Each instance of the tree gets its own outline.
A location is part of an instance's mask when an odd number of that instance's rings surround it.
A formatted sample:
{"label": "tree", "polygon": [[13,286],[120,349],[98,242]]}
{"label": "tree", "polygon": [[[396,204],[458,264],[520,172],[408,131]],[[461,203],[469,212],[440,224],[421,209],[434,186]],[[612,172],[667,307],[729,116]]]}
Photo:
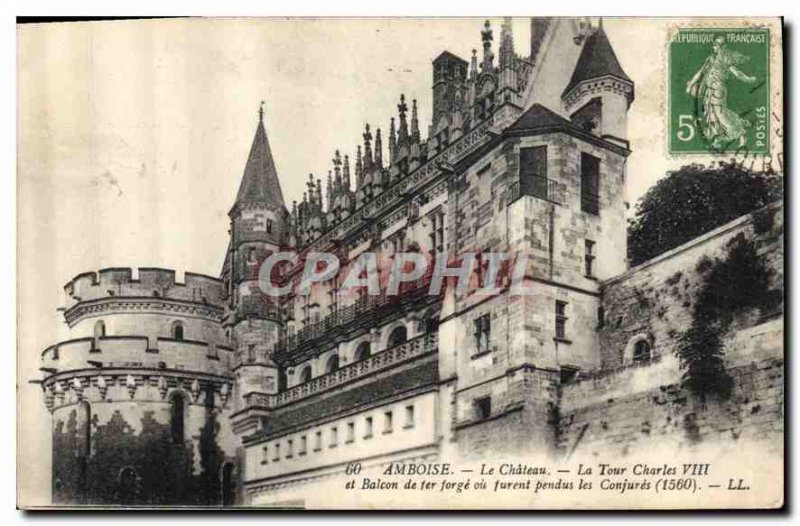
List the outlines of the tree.
{"label": "tree", "polygon": [[721,162],[716,166],[707,166],[700,164],[691,164],[670,172],[646,193],[637,204],[634,218],[628,221],[628,255],[631,266],[640,264],[730,221],[781,198],[783,193],[783,177],[772,173],[749,171],[738,164]]}

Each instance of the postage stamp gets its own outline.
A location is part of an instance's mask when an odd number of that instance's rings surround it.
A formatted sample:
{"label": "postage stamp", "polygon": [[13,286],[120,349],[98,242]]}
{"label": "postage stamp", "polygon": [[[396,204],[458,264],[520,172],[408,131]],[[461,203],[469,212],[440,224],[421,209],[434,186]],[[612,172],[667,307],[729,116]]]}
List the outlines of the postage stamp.
{"label": "postage stamp", "polygon": [[668,79],[669,105],[668,120],[670,153],[676,154],[709,153],[728,154],[745,149],[754,154],[768,153],[770,132],[769,28],[728,29],[683,28],[677,30],[669,44],[669,68]]}

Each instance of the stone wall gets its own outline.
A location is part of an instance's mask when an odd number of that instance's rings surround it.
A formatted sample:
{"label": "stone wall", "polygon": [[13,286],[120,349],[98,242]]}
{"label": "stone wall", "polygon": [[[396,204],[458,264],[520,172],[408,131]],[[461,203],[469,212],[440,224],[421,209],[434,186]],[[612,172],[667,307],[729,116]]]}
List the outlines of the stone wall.
{"label": "stone wall", "polygon": [[631,366],[563,388],[560,425],[558,432],[558,450],[566,455],[572,451],[624,455],[637,449],[666,444],[675,449],[695,446],[702,443],[753,439],[762,441],[771,439],[775,447],[782,442],[784,426],[784,365],[782,341],[783,333],[780,320],[775,320],[739,333],[738,344],[749,351],[739,355],[728,369],[734,384],[733,394],[724,402],[716,399],[698,400],[679,382],[681,373],[675,357],[666,357],[646,366]]}
{"label": "stone wall", "polygon": [[[456,441],[460,458],[468,460],[494,455],[511,454],[516,455],[553,450],[555,445],[556,407],[559,373],[555,371],[523,367],[509,371],[502,378],[469,389],[469,395],[460,397],[457,402],[461,413],[454,423]],[[474,414],[470,402],[473,397],[487,396],[491,396],[492,414],[487,418],[480,418]]]}
{"label": "stone wall", "polygon": [[[705,275],[717,260],[724,260],[733,243],[744,239],[752,242],[770,274],[769,289],[783,292],[783,263],[782,206],[774,205],[738,219],[604,283],[602,287],[602,297],[605,313],[603,327],[600,331],[602,367],[596,371],[580,372],[576,381],[560,386],[560,421],[557,441],[559,450],[566,455],[573,450],[624,454],[638,447],[666,443],[673,447],[688,447],[705,442],[773,438],[772,444],[781,443],[783,430],[784,371],[782,307],[764,313],[762,308],[738,313],[723,339],[725,367],[733,381],[733,392],[727,400],[711,395],[703,400],[692,394],[682,383],[683,370],[676,354],[681,335],[692,325],[694,304],[705,281]],[[632,342],[645,338],[652,346],[652,360],[638,363],[632,361]]]}
{"label": "stone wall", "polygon": [[[603,326],[600,331],[601,360],[603,370],[630,363],[630,356],[626,356],[631,340],[642,334],[650,340],[655,355],[667,355],[674,352],[678,337],[691,326],[693,304],[708,272],[715,260],[724,259],[732,243],[737,239],[753,240],[760,258],[771,273],[770,289],[783,290],[783,206],[774,205],[753,214],[743,216],[710,232],[638,266],[619,276],[606,281],[602,285]],[[758,320],[749,320],[749,325]]]}
{"label": "stone wall", "polygon": [[[188,403],[188,394],[185,409],[184,440],[176,441],[172,434],[170,397],[162,401],[112,402],[87,401],[60,407],[52,413],[53,458],[52,475],[54,504],[106,504],[161,505],[169,504],[218,505],[222,503],[222,467],[227,462],[234,462],[234,439],[227,424],[228,410],[218,406]],[[133,476],[126,477],[126,470]]]}

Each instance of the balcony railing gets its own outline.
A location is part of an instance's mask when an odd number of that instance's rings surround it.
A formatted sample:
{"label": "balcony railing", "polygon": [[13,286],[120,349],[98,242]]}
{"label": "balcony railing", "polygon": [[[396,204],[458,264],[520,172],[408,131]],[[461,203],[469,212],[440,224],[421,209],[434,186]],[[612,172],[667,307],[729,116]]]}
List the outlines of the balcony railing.
{"label": "balcony railing", "polygon": [[387,369],[417,357],[438,350],[438,333],[431,333],[413,339],[375,354],[366,359],[345,366],[333,372],[315,378],[308,382],[295,386],[277,394],[251,393],[245,397],[247,406],[260,406],[272,408],[296,401],[330,389],[374,372]]}
{"label": "balcony railing", "polygon": [[389,296],[382,294],[362,297],[352,304],[338,309],[318,322],[302,328],[279,343],[276,350],[278,353],[295,350],[304,345],[309,345],[320,339],[330,339],[332,330],[352,323],[357,320],[366,323],[374,324],[383,316],[385,307],[395,308],[400,305],[414,301],[423,295],[428,294],[433,268],[431,263],[424,275],[417,280],[400,284],[398,295]]}
{"label": "balcony railing", "polygon": [[599,196],[594,194],[581,194],[581,210],[595,215],[599,215]]}
{"label": "balcony railing", "polygon": [[567,200],[566,191],[566,185],[555,180],[543,177],[535,177],[527,177],[522,181],[516,181],[509,186],[509,200],[513,201],[523,195],[527,195],[559,204],[565,204]]}

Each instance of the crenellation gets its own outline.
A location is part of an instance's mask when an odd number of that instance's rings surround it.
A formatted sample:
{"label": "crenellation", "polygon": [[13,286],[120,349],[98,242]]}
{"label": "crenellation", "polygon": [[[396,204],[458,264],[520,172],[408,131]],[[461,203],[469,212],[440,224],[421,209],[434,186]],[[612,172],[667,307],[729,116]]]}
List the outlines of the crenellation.
{"label": "crenellation", "polygon": [[107,268],[94,272],[88,272],[80,274],[67,283],[64,288],[68,296],[66,308],[68,309],[83,302],[110,297],[141,297],[173,299],[213,305],[220,305],[224,296],[224,285],[220,279],[193,273],[186,273],[184,282],[177,282],[175,270],[156,268],[138,268],[138,278],[134,279],[134,268]]}

